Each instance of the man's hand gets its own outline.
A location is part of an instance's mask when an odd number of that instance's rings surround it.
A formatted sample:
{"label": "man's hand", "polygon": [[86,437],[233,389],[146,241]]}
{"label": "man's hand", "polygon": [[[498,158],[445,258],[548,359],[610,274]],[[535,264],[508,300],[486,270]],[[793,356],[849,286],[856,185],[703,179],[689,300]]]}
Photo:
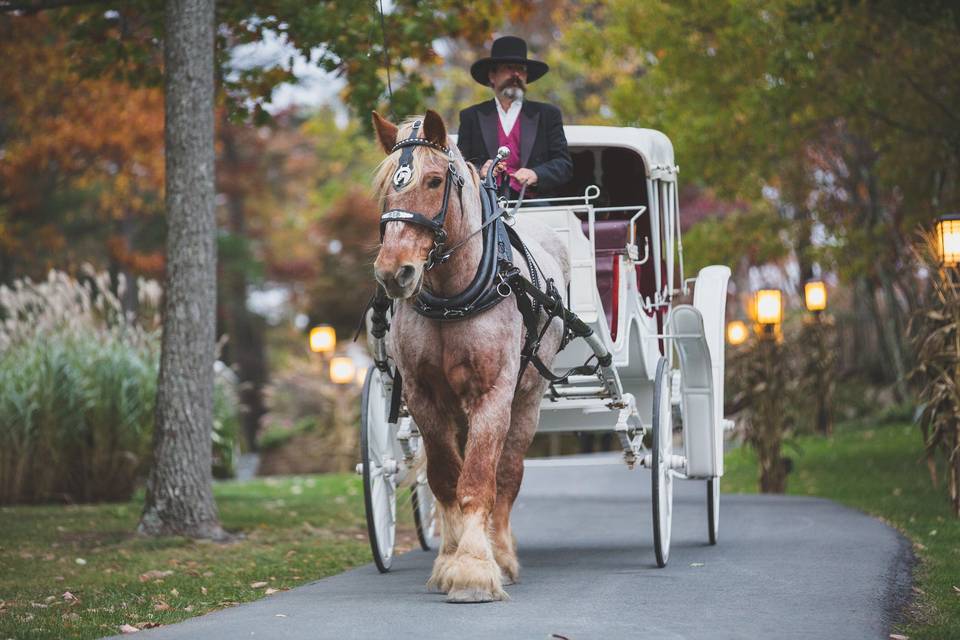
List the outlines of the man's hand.
{"label": "man's hand", "polygon": [[[482,166],[479,173],[482,179],[486,178],[488,172],[490,167],[493,163],[493,159],[489,159]],[[504,167],[502,163],[499,163],[494,170],[494,176],[499,175],[503,171]]]}
{"label": "man's hand", "polygon": [[514,173],[512,177],[522,184],[532,186],[536,184],[538,180],[538,176],[533,170],[526,168],[520,168]]}

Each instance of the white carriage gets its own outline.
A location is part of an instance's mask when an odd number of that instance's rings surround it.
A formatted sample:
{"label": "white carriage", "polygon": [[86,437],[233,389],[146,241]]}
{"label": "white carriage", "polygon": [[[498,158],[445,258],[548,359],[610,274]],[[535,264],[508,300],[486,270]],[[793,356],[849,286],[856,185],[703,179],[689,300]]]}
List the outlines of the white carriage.
{"label": "white carriage", "polygon": [[[564,301],[567,307],[595,332],[590,340],[575,339],[555,358],[553,371],[575,368],[603,350],[612,356],[612,364],[593,375],[574,375],[550,385],[543,400],[538,432],[615,432],[628,466],[651,469],[654,542],[657,565],[664,567],[669,557],[674,479],[705,480],[709,542],[716,544],[719,518],[719,480],[723,473],[723,431],[733,424],[723,418],[724,322],[729,267],[711,265],[689,280],[684,277],[677,191],[678,171],[669,139],[663,133],[647,129],[568,125],[565,130],[574,166],[574,177],[561,194],[546,201],[527,200],[517,215],[535,217],[552,227],[566,241],[571,259],[571,282]],[[361,427],[362,462],[357,471],[363,475],[368,527],[374,558],[381,572],[389,569],[394,547],[397,491],[414,459],[419,442],[416,426],[402,409],[393,424],[388,419],[393,387],[390,372],[371,368],[364,386]],[[436,546],[438,530],[432,496],[423,476],[410,483],[420,543],[425,550]],[[379,360],[387,360],[384,339],[371,344]],[[689,295],[692,283],[692,304],[673,304],[676,298]]]}

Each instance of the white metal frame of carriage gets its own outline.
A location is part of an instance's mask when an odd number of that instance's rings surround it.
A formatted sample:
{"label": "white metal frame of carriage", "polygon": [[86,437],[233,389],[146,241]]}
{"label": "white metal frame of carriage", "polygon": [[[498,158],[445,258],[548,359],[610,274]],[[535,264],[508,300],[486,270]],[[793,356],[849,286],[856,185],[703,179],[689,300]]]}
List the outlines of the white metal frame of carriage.
{"label": "white metal frame of carriage", "polygon": [[[650,129],[568,125],[565,130],[574,165],[574,178],[564,193],[547,201],[527,200],[517,215],[535,217],[552,227],[568,245],[571,261],[571,282],[565,297],[566,306],[591,328],[598,340],[573,340],[554,360],[555,372],[581,365],[600,349],[613,355],[612,364],[592,376],[571,376],[563,383],[551,384],[543,400],[538,432],[614,432],[622,448],[627,466],[648,468],[652,475],[652,513],[656,562],[663,568],[669,559],[674,479],[705,480],[709,542],[716,544],[719,520],[719,480],[723,473],[723,431],[733,425],[723,417],[724,323],[729,267],[708,266],[694,278],[684,278],[677,189],[678,169],[668,137]],[[387,419],[393,389],[390,373],[371,368],[362,394],[361,449],[368,531],[375,562],[381,571],[389,570],[394,547],[397,487],[409,484],[420,543],[425,550],[436,548],[438,532],[434,502],[425,478],[403,482],[420,446],[416,426],[404,410],[393,425]],[[369,344],[378,360],[386,360],[386,340]],[[687,296],[693,284],[692,304],[673,304],[676,297]]]}

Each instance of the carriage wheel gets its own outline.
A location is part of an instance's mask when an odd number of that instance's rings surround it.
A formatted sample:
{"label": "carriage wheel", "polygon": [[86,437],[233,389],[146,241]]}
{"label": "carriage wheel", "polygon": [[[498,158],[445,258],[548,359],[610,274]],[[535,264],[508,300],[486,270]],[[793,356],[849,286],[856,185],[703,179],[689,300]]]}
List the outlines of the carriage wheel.
{"label": "carriage wheel", "polygon": [[707,480],[707,498],[708,518],[709,540],[711,545],[717,544],[719,523],[720,493],[720,478],[716,477]]}
{"label": "carriage wheel", "polygon": [[381,573],[388,572],[392,562],[396,533],[396,476],[398,460],[395,456],[394,435],[388,421],[389,398],[382,383],[380,370],[370,367],[363,388],[361,402],[361,429],[360,440],[364,497],[368,535],[375,564]]}
{"label": "carriage wheel", "polygon": [[668,359],[661,357],[658,364],[655,381],[652,434],[652,493],[654,544],[657,563],[660,568],[666,566],[669,557],[672,521],[673,477],[670,468],[673,446],[673,415],[670,397],[670,369]]}
{"label": "carriage wheel", "polygon": [[421,474],[416,485],[411,488],[411,499],[418,538],[422,549],[428,551],[439,548],[439,528],[436,502],[427,482],[425,475]]}

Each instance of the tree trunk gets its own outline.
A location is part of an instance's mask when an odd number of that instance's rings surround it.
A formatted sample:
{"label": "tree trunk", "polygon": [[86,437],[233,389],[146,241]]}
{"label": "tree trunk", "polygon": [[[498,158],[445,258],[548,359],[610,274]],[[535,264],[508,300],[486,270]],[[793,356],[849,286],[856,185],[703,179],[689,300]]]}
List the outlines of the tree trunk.
{"label": "tree trunk", "polygon": [[168,226],[164,323],[154,436],[154,463],[147,483],[146,502],[138,531],[150,535],[178,535],[218,539],[224,537],[212,492],[211,457],[215,340],[216,264],[214,200],[214,106],[213,102],[214,0],[167,0],[165,10],[165,104],[166,202]]}
{"label": "tree trunk", "polygon": [[752,412],[752,420],[756,423],[751,425],[753,444],[757,452],[759,465],[759,484],[761,493],[785,493],[789,468],[782,454],[782,445],[786,424],[785,406],[787,402],[786,395],[786,385],[785,354],[773,335],[765,335],[758,339],[756,355],[764,373],[765,386],[755,401],[758,405]]}

